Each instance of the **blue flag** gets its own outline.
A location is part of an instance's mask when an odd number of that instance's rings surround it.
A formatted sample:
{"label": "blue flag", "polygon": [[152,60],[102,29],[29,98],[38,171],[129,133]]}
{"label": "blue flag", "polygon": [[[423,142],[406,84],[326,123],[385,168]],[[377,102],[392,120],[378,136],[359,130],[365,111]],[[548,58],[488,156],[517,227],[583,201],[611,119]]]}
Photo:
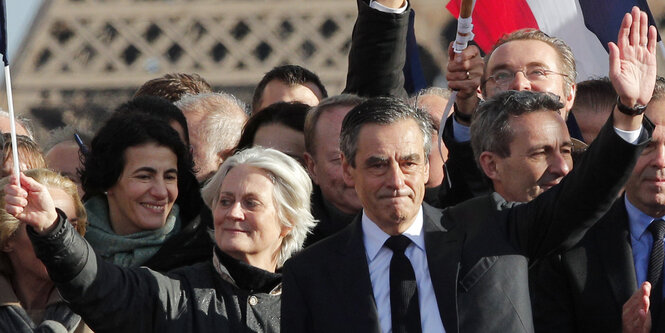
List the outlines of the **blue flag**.
{"label": "blue flag", "polygon": [[[607,45],[610,41],[615,42],[620,28],[622,19],[626,13],[630,13],[632,6],[636,6],[648,14],[649,25],[656,25],[652,14],[650,11],[646,0],[634,0],[630,1],[620,0],[604,0],[600,2],[596,0],[578,0],[581,7],[586,27],[597,36],[604,48],[609,52]],[[658,42],[662,39],[658,36]]]}
{"label": "blue flag", "polygon": [[2,59],[5,66],[9,65],[7,53],[7,32],[6,11],[5,0],[0,0],[0,7],[1,13],[0,20],[1,18],[0,27],[0,52],[2,55]]}

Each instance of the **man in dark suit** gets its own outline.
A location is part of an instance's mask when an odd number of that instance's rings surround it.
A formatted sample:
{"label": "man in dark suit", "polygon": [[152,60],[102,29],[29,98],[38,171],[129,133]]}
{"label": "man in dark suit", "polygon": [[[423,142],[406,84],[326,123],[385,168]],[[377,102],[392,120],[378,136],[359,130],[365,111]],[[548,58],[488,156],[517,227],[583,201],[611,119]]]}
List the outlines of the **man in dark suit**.
{"label": "man in dark suit", "polygon": [[[647,280],[649,259],[654,241],[653,235],[648,226],[665,215],[665,79],[658,77],[652,98],[647,107],[646,116],[656,125],[651,142],[640,157],[627,183],[625,194],[616,200],[609,212],[588,232],[579,244],[562,255],[549,258],[532,269],[531,278],[535,325],[539,332],[622,332],[622,307],[633,294],[641,295],[644,290],[637,288]],[[660,296],[660,309],[649,314],[654,324],[658,323],[661,330],[665,328],[660,321],[664,320],[662,301],[662,290],[656,290],[656,286],[651,286],[651,298]]]}
{"label": "man in dark suit", "polygon": [[[562,178],[568,171],[570,138],[563,120],[557,112],[562,106],[554,96],[540,93],[511,91],[499,95],[479,108],[476,123],[490,125],[490,129],[505,131],[502,142],[508,149],[484,150],[479,154],[479,163],[501,192],[469,202],[443,212],[422,204],[430,143],[425,115],[394,99],[384,98],[370,99],[350,111],[342,125],[341,143],[345,181],[354,186],[363,206],[363,213],[349,226],[337,234],[312,246],[285,264],[283,273],[282,330],[286,332],[379,332],[394,329],[396,313],[387,276],[395,256],[387,241],[402,234],[411,240],[404,253],[415,271],[421,330],[428,332],[504,332],[533,331],[527,284],[527,260],[542,257],[560,247],[572,245],[607,210],[619,191],[649,135],[641,129],[641,115],[630,116],[615,110],[613,118],[599,135],[599,143],[590,149],[585,160],[570,177]],[[651,89],[639,85],[656,73],[640,66],[645,59],[634,57],[633,51],[625,51],[629,56],[624,65],[639,76],[617,78],[620,87],[637,86],[641,89],[621,90],[622,101],[631,106],[649,99]],[[539,194],[551,186],[553,187],[528,204],[507,203],[535,190]],[[631,144],[616,134],[621,130],[630,132],[641,145]],[[535,172],[557,176],[544,183],[530,177]],[[524,141],[535,146],[526,157],[521,150]],[[505,120],[506,126],[492,128],[497,115]],[[545,132],[545,141],[537,142],[530,134]],[[518,173],[513,170],[520,161],[530,163]],[[541,167],[562,169],[545,173]],[[515,184],[528,189],[520,191]]]}

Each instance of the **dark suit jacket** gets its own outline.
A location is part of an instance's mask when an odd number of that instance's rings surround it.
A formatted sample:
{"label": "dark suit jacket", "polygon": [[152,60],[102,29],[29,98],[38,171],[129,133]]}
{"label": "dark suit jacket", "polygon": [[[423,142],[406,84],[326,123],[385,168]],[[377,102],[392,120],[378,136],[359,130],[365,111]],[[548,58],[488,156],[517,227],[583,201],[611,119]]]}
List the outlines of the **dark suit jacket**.
{"label": "dark suit jacket", "polygon": [[550,257],[533,267],[530,273],[535,327],[538,332],[621,332],[621,315],[623,305],[637,289],[637,284],[631,243],[628,217],[623,196],[616,200],[610,211],[605,215],[598,222],[575,247],[561,255]]}
{"label": "dark suit jacket", "polygon": [[[616,135],[610,119],[577,167],[557,185],[527,204],[505,202],[498,194],[477,198],[445,210],[441,219],[434,209],[426,205],[424,229],[428,264],[442,319],[447,332],[533,332],[533,326],[528,287],[528,262],[571,247],[579,241],[585,233],[610,207],[626,180],[653,128],[647,120],[638,146],[627,143]],[[286,262],[283,273],[282,332],[380,332],[366,259],[360,222],[357,221],[338,234],[318,243]]]}
{"label": "dark suit jacket", "polygon": [[336,209],[331,203],[326,201],[323,197],[320,187],[315,184],[311,198],[311,212],[313,216],[318,222],[311,232],[307,237],[303,246],[306,248],[319,241],[340,231],[350,224],[356,215],[347,215]]}
{"label": "dark suit jacket", "polygon": [[[360,215],[355,218],[353,223],[340,232],[311,246],[300,255],[288,261],[284,268],[282,306],[282,332],[381,332],[365,252]],[[455,273],[457,269],[457,263],[448,259],[459,256],[461,240],[451,234],[442,226],[441,211],[428,205],[423,205],[424,219],[423,227],[427,256],[431,279],[440,283],[434,283],[441,318],[452,318],[443,322],[447,331],[454,331],[456,325],[454,321],[456,310],[455,298],[447,296],[455,293]]]}

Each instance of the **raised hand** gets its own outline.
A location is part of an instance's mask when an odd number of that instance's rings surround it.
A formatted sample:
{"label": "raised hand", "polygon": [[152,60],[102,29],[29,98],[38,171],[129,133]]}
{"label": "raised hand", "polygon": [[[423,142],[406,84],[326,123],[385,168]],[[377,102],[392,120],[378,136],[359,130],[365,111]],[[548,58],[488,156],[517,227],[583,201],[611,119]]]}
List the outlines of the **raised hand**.
{"label": "raised hand", "polygon": [[5,197],[5,210],[19,220],[33,227],[39,233],[43,234],[49,231],[52,226],[53,228],[58,217],[53,201],[47,188],[33,179],[21,173],[20,178],[21,186],[17,185],[15,176],[11,176],[11,182],[4,187]]}
{"label": "raised hand", "polygon": [[449,59],[446,72],[446,77],[449,88],[458,91],[456,104],[459,112],[470,116],[475,109],[479,101],[477,91],[481,83],[481,77],[483,76],[484,66],[478,46],[470,45],[460,53],[454,53],[452,46],[454,42],[451,42],[448,49]]}
{"label": "raised hand", "polygon": [[649,298],[651,290],[651,284],[648,282],[644,282],[638,290],[624,303],[622,311],[622,333],[646,333],[650,332],[651,326],[651,315],[649,311],[650,302]]}
{"label": "raised hand", "polygon": [[656,27],[648,25],[648,18],[645,12],[640,11],[638,7],[633,7],[631,13],[625,14],[618,36],[616,44],[612,42],[608,44],[610,55],[610,78],[623,104],[632,108],[635,104],[645,105],[650,101],[654,88],[657,70],[656,51]]}

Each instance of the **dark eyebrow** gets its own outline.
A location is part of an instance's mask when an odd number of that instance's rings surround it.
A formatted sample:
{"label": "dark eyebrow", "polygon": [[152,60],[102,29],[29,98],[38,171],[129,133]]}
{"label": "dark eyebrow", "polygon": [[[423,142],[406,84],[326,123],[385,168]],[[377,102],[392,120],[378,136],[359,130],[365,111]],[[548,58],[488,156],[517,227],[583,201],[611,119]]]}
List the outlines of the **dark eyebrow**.
{"label": "dark eyebrow", "polygon": [[135,172],[132,173],[145,172],[153,173],[153,174],[157,172],[156,169],[155,169],[151,167],[143,166],[145,167],[141,167],[133,171]]}
{"label": "dark eyebrow", "polygon": [[371,156],[365,160],[365,165],[373,165],[379,163],[386,163],[388,160],[388,158],[379,156]]}
{"label": "dark eyebrow", "polygon": [[[132,173],[143,172],[148,172],[154,174],[158,173],[157,172],[157,170],[151,167],[143,166],[145,167],[141,167],[133,171],[135,172]],[[166,170],[165,173],[176,173],[178,172],[177,169],[173,168]]]}

